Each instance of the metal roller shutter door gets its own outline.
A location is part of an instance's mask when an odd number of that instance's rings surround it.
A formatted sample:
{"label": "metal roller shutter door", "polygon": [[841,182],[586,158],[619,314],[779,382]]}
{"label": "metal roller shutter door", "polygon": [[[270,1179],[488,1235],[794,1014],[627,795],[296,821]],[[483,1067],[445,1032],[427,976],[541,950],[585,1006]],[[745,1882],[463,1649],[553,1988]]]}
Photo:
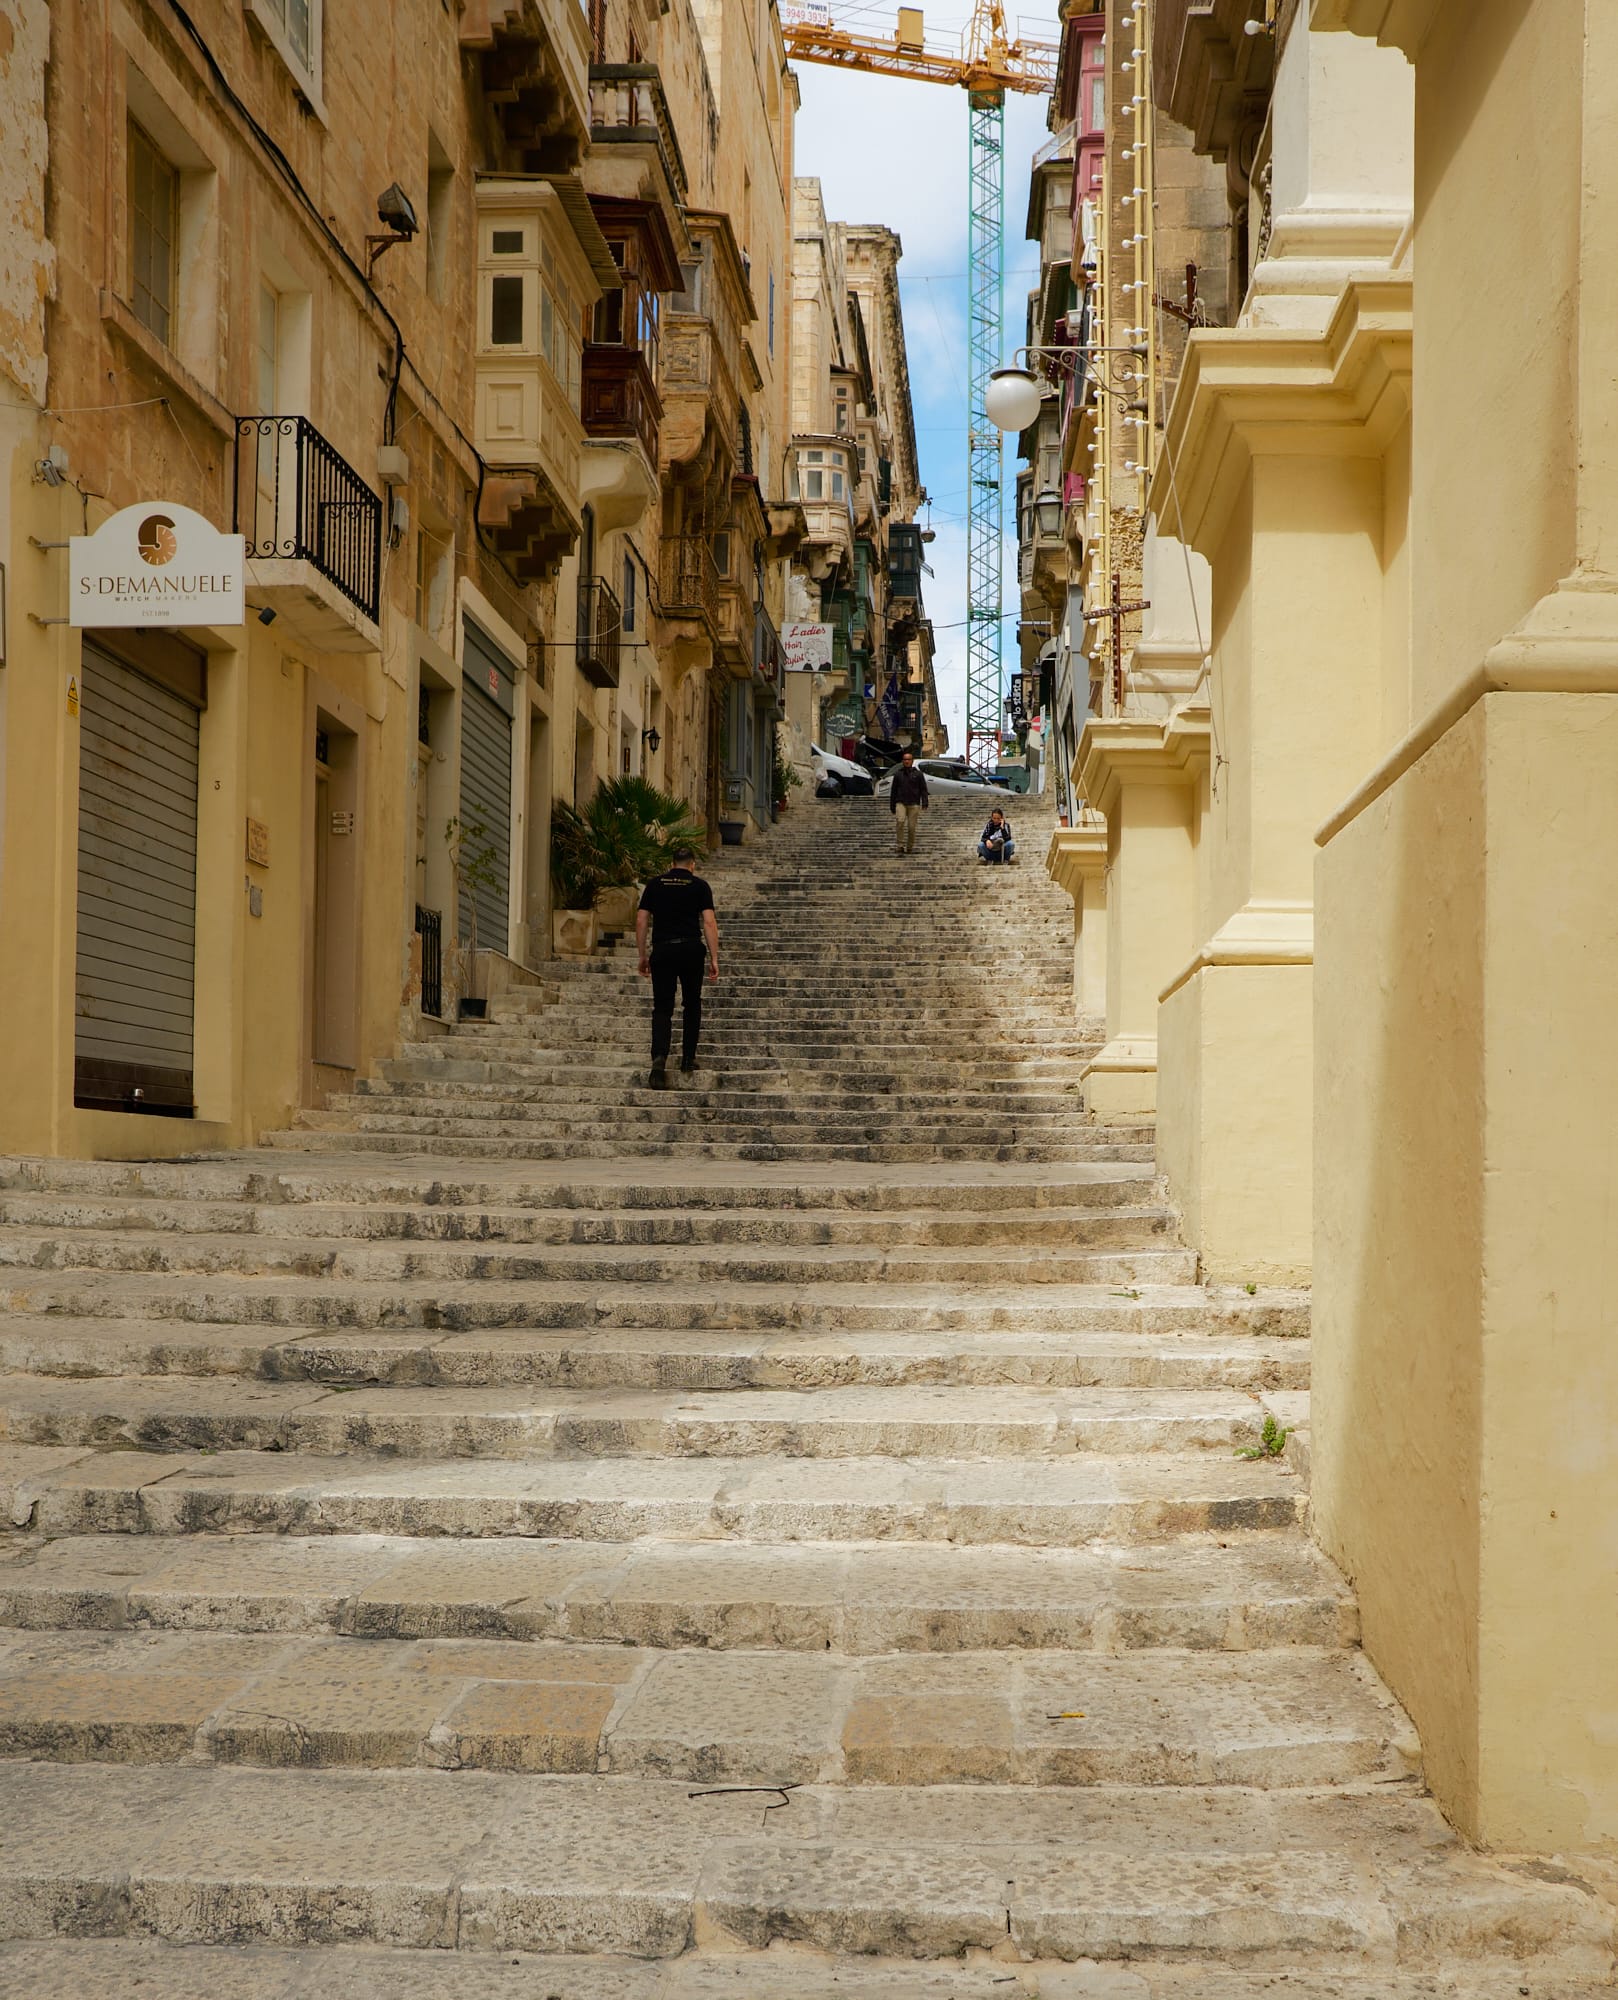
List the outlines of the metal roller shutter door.
{"label": "metal roller shutter door", "polygon": [[82,652],[76,976],[75,1103],[186,1116],[193,1109],[193,1040],[199,719],[196,707],[86,641]]}
{"label": "metal roller shutter door", "polygon": [[481,825],[485,839],[494,851],[494,883],[473,888],[462,880],[459,907],[460,937],[471,940],[471,904],[475,894],[478,947],[506,953],[509,941],[508,909],[510,868],[512,727],[508,716],[470,680],[463,682],[460,813],[463,829]]}

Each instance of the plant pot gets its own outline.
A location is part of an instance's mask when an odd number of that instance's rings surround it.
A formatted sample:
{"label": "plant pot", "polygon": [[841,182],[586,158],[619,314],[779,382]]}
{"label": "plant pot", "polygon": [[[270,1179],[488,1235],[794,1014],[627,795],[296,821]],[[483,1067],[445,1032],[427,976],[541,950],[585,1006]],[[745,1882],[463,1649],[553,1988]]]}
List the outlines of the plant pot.
{"label": "plant pot", "polygon": [[483,997],[463,997],[459,1001],[459,1017],[463,1019],[486,1019],[488,1000]]}
{"label": "plant pot", "polygon": [[553,912],[552,925],[553,950],[558,957],[586,957],[594,947],[597,935],[597,917],[594,908],[581,910],[557,910]]}
{"label": "plant pot", "polygon": [[594,908],[598,931],[622,933],[633,929],[640,896],[634,885],[606,887],[597,892]]}
{"label": "plant pot", "polygon": [[719,820],[719,828],[722,844],[726,846],[739,846],[743,844],[745,822],[741,820]]}

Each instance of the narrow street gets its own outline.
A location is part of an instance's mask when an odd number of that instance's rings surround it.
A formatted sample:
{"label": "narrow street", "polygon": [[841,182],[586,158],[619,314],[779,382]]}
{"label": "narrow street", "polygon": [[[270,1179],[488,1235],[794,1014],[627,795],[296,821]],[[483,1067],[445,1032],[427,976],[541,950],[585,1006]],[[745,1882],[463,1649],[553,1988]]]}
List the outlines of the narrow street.
{"label": "narrow street", "polygon": [[[1156,1182],[1148,1129],[1079,1117],[1068,898],[1045,877],[1039,804],[1013,801],[1024,866],[979,867],[973,801],[939,801],[901,858],[880,801],[801,802],[764,843],[712,858],[725,956],[697,1074],[661,1096],[645,1088],[646,999],[630,943],[546,975],[253,1152],[165,1165],[12,1160],[0,1168],[0,1477],[13,1532],[0,1551],[0,1884],[0,1990],[35,2000],[700,2000],[982,2000],[1020,1994],[1104,2000],[1488,2000],[1594,1991],[1608,1961],[1603,1907],[1566,1874],[1487,1860],[1458,1842],[1422,1790],[1414,1732],[1358,1651],[1355,1604],[1306,1534],[1308,1306],[1302,1293],[1202,1288]],[[1267,1414],[1295,1434],[1276,1457],[1259,1444]]]}

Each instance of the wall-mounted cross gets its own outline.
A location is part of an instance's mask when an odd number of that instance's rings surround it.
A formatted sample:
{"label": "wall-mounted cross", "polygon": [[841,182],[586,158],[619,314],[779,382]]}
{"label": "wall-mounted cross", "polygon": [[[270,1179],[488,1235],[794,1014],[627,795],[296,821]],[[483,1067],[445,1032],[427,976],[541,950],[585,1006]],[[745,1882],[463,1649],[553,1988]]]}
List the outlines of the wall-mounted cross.
{"label": "wall-mounted cross", "polygon": [[1151,608],[1150,600],[1127,603],[1121,601],[1121,575],[1114,570],[1110,582],[1110,600],[1106,606],[1083,612],[1084,619],[1089,622],[1107,619],[1111,621],[1111,660],[1115,713],[1121,713],[1123,705],[1122,620],[1125,616]]}

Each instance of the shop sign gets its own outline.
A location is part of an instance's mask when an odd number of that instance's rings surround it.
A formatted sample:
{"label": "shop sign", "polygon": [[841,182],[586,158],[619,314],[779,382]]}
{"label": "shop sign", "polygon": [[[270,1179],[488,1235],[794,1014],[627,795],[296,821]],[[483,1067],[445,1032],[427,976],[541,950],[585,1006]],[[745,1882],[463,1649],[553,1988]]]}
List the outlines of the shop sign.
{"label": "shop sign", "polygon": [[110,517],[92,535],[72,537],[69,546],[70,625],[88,627],[147,626],[240,626],[244,621],[244,541],[240,535],[219,533],[200,513],[174,503],[154,500],[126,508]]}
{"label": "shop sign", "polygon": [[829,623],[790,621],[783,625],[781,635],[785,667],[789,670],[830,670],[833,664],[833,626]]}

